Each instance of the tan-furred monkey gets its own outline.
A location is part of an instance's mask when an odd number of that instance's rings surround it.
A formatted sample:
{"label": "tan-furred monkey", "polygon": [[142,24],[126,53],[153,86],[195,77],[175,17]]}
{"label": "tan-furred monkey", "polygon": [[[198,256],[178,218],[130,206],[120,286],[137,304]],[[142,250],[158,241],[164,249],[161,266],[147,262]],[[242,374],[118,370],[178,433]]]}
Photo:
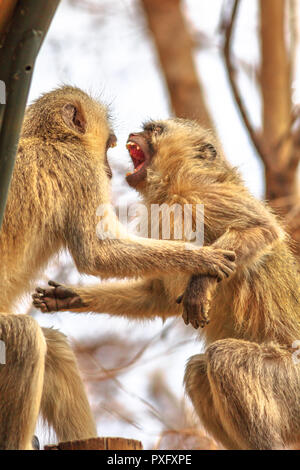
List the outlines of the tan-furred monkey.
{"label": "tan-furred monkey", "polygon": [[[107,161],[106,150],[117,142],[108,121],[106,108],[80,90],[72,87],[63,87],[43,96],[27,109],[0,239],[0,338],[6,345],[6,364],[0,364],[0,449],[29,449],[38,414],[40,409],[44,419],[53,427],[60,441],[89,438],[96,435],[96,429],[73,353],[63,334],[52,329],[41,328],[31,316],[13,314],[17,299],[30,288],[31,283],[52,256],[62,248],[69,250],[79,271],[104,277],[133,277],[164,273],[208,273],[221,279],[229,275],[234,269],[234,253],[227,250],[215,250],[209,247],[196,250],[188,250],[186,244],[139,239],[127,236],[109,205],[109,186],[111,173]],[[110,232],[123,233],[122,239],[105,239],[97,230],[97,207],[101,204],[108,204]]]}
{"label": "tan-furred monkey", "polygon": [[[104,312],[136,319],[143,319],[184,314],[185,323],[191,322],[195,328],[208,324],[203,331],[207,347],[205,353],[193,357],[188,361],[185,377],[186,389],[200,418],[209,432],[228,449],[273,449],[291,446],[300,440],[300,370],[292,344],[300,338],[299,277],[295,260],[288,247],[285,233],[269,209],[249,194],[236,170],[227,163],[218,150],[211,134],[192,122],[177,119],[146,124],[142,133],[129,135],[128,147],[137,172],[127,176],[128,183],[140,190],[146,204],[204,204],[204,240],[206,245],[235,251],[237,268],[231,277],[219,283],[206,276],[193,276],[189,282],[186,275],[162,275],[134,282],[116,283],[84,288],[69,288],[53,283],[50,289],[37,288],[33,303],[43,311],[60,310]],[[183,297],[184,309],[174,301],[189,283]]]}

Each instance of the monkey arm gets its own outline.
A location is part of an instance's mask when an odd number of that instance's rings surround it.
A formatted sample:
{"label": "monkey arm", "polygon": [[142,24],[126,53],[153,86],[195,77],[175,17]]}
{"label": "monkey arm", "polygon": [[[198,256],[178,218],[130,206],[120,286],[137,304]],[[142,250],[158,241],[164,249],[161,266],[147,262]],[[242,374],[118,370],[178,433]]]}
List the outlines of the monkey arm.
{"label": "monkey arm", "polygon": [[272,248],[272,245],[278,241],[283,240],[284,234],[280,227],[267,224],[243,229],[231,227],[219,238],[211,245],[213,248],[233,250],[236,254],[236,261],[237,267],[243,265],[250,263],[254,260],[260,258],[261,255],[266,253],[266,248]]}
{"label": "monkey arm", "polygon": [[128,238],[127,240],[122,240],[102,241],[105,252],[105,256],[96,256],[93,261],[95,268],[95,273],[99,272],[106,277],[135,277],[152,276],[163,274],[170,274],[176,272],[183,272],[207,274],[215,276],[219,279],[223,279],[229,276],[235,269],[234,261],[235,257],[234,253],[230,250],[216,249],[208,247],[203,247],[196,250],[190,249],[183,243],[144,239],[137,238],[133,239]]}
{"label": "monkey arm", "polygon": [[[286,235],[279,225],[274,222],[271,216],[268,218],[260,217],[260,223],[254,224],[252,219],[247,219],[244,228],[239,221],[228,228],[225,233],[218,238],[211,246],[215,248],[233,250],[236,254],[236,261],[237,269],[247,267],[267,253],[271,251],[277,242],[281,242]],[[185,324],[191,323],[193,327],[197,329],[204,326],[209,323],[209,312],[212,298],[217,287],[217,279],[210,276],[193,275],[190,279],[184,294],[178,300],[179,303],[183,302],[183,317]],[[243,220],[241,216],[240,220]]]}
{"label": "monkey arm", "polygon": [[131,319],[143,319],[159,317],[165,318],[172,316],[181,314],[181,307],[175,304],[169,300],[164,288],[163,282],[159,280],[150,280],[146,281],[140,281],[108,283],[87,287],[69,287],[61,285],[53,281],[49,281],[50,288],[44,289],[38,287],[33,295],[33,305],[45,313],[62,310],[82,313],[83,312],[108,313],[108,314],[127,317]]}
{"label": "monkey arm", "polygon": [[166,241],[131,236],[118,221],[113,213],[110,213],[109,222],[109,237],[104,237],[101,231],[96,233],[96,223],[95,219],[88,220],[82,219],[73,220],[66,228],[67,233],[65,237],[67,247],[72,255],[78,270],[87,274],[99,275],[105,278],[114,277],[122,278],[129,277],[142,277],[149,276],[153,277],[163,274],[168,274],[181,272],[207,274],[222,279],[229,276],[235,269],[235,255],[231,250],[215,249],[209,246],[196,249],[184,242]]}
{"label": "monkey arm", "polygon": [[203,203],[205,208],[205,229],[213,232],[216,236],[213,243],[210,246],[214,248],[229,250],[233,250],[236,254],[236,261],[237,267],[249,263],[265,254],[278,241],[283,241],[286,235],[275,217],[264,204],[255,199],[245,191],[239,191],[233,192],[232,187],[227,190],[216,187],[212,187],[211,192],[207,194]]}

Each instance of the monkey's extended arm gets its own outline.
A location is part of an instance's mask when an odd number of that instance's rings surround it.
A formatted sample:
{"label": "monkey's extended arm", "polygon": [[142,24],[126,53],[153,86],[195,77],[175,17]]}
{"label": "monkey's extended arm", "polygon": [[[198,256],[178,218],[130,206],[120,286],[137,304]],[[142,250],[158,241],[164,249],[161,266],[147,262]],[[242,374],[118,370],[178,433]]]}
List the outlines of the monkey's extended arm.
{"label": "monkey's extended arm", "polygon": [[[265,211],[264,206],[261,206],[261,213],[251,213],[251,203],[248,207],[244,204],[238,206],[237,214],[238,218],[226,231],[223,235],[216,240],[211,246],[215,248],[232,249],[236,254],[237,274],[240,268],[246,268],[257,261],[270,250],[272,250],[274,244],[283,239],[284,233],[270,214]],[[215,278],[208,276],[195,275],[191,277],[184,294],[177,299],[178,303],[183,303],[183,318],[187,326],[190,322],[195,328],[203,327],[210,322],[208,314],[210,307],[210,303],[218,284]],[[224,206],[224,214],[226,209]]]}
{"label": "monkey's extended arm", "polygon": [[164,319],[170,316],[179,315],[182,313],[182,308],[169,299],[164,287],[163,282],[158,280],[152,280],[140,281],[104,283],[95,286],[85,287],[69,287],[61,285],[53,281],[49,281],[50,288],[45,289],[38,287],[33,295],[33,305],[45,313],[65,310],[79,313],[84,312],[107,313],[118,316],[124,316],[131,319],[152,319],[156,317],[161,317]]}
{"label": "monkey's extended arm", "polygon": [[118,220],[113,210],[109,208],[109,231],[109,237],[101,239],[103,232],[97,228],[97,222],[93,215],[93,211],[86,211],[84,218],[74,217],[72,221],[72,230],[67,226],[68,233],[67,246],[73,257],[79,271],[87,274],[98,275],[105,278],[114,277],[120,278],[131,277],[142,277],[149,276],[154,277],[161,274],[180,272],[206,274],[213,276],[221,280],[231,275],[235,268],[235,254],[232,250],[215,249],[211,247],[204,247],[196,249],[189,249],[187,244],[182,242],[166,241],[130,236]]}
{"label": "monkey's extended arm", "polygon": [[[107,313],[120,316],[124,316],[134,319],[153,318],[157,316],[166,317],[180,314],[182,307],[173,303],[173,299],[168,299],[162,282],[158,280],[123,282],[102,284],[92,287],[69,287],[61,285],[53,281],[49,281],[50,288],[46,289],[38,287],[33,295],[33,303],[35,307],[41,309],[44,313],[50,312],[63,311]],[[209,322],[208,315],[211,300],[218,283],[217,277],[203,275],[193,275],[190,280],[185,292],[182,297],[184,310],[183,317],[186,324],[190,323],[196,328],[203,327]],[[238,254],[237,259],[237,265],[239,266],[251,261],[267,245],[276,240],[275,230],[256,227],[238,231],[231,228],[215,242],[212,246],[229,248],[233,246]]]}

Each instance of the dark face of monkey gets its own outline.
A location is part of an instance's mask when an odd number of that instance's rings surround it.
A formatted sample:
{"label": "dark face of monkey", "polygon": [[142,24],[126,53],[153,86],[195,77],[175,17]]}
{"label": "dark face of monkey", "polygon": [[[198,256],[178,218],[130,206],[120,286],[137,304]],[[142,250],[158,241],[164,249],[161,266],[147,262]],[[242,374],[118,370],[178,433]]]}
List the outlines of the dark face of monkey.
{"label": "dark face of monkey", "polygon": [[156,148],[154,141],[157,136],[162,134],[165,126],[154,122],[146,123],[143,127],[143,131],[139,133],[130,133],[126,146],[128,150],[134,166],[134,171],[131,173],[127,173],[126,178],[129,185],[135,188],[145,181],[147,174],[147,169],[151,162],[155,154]]}
{"label": "dark face of monkey", "polygon": [[145,124],[142,132],[130,134],[126,145],[134,166],[134,171],[126,174],[126,179],[129,185],[140,191],[144,190],[147,184],[147,176],[149,176],[149,170],[155,170],[164,168],[164,176],[168,170],[170,178],[175,177],[178,169],[186,165],[193,167],[195,172],[203,171],[206,172],[219,170],[227,172],[229,166],[216,149],[214,139],[210,132],[201,128],[196,122],[177,118],[164,121],[152,121]]}

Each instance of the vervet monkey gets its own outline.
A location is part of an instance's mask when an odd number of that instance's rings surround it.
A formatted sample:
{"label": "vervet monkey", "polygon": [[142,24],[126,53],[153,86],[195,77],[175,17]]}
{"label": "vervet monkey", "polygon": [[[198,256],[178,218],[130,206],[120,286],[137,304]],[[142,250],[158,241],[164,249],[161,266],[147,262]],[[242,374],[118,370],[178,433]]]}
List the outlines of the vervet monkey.
{"label": "vervet monkey", "polygon": [[[191,322],[195,328],[206,325],[202,331],[206,346],[205,353],[192,357],[188,362],[185,375],[186,390],[202,422],[213,437],[229,449],[273,449],[289,447],[300,441],[300,366],[295,359],[295,345],[300,338],[300,317],[299,276],[296,262],[288,246],[287,236],[276,218],[266,205],[253,197],[246,188],[236,169],[231,167],[221,154],[211,134],[193,122],[175,119],[146,123],[142,132],[130,135],[127,145],[137,171],[127,176],[128,183],[140,191],[146,205],[156,204],[204,204],[204,245],[210,247],[235,251],[237,269],[229,278],[217,283],[216,279],[205,275],[194,275],[189,281],[187,274],[162,274],[129,282],[102,284],[94,287],[65,287],[53,282],[48,289],[37,288],[33,303],[44,312],[58,310],[106,313],[138,319],[183,315],[186,323]],[[181,306],[175,302],[187,285]]]}
{"label": "vervet monkey", "polygon": [[[165,273],[207,273],[222,278],[234,271],[234,254],[227,250],[218,250],[208,247],[190,251],[184,243],[163,242],[131,238],[101,240],[101,234],[97,233],[97,206],[110,203],[109,190],[111,172],[107,161],[106,150],[116,143],[116,138],[109,123],[106,107],[77,88],[66,86],[44,95],[29,107],[26,113],[0,238],[0,292],[0,338],[6,346],[6,363],[0,365],[0,449],[30,449],[32,437],[39,412],[54,429],[60,441],[89,438],[96,435],[96,428],[79,374],[75,358],[63,334],[52,329],[41,328],[33,318],[27,315],[15,315],[17,299],[31,288],[31,284],[53,255],[63,248],[68,250],[80,272],[107,277],[131,277]],[[114,211],[110,208],[111,232],[119,233],[125,230],[118,224]]]}

